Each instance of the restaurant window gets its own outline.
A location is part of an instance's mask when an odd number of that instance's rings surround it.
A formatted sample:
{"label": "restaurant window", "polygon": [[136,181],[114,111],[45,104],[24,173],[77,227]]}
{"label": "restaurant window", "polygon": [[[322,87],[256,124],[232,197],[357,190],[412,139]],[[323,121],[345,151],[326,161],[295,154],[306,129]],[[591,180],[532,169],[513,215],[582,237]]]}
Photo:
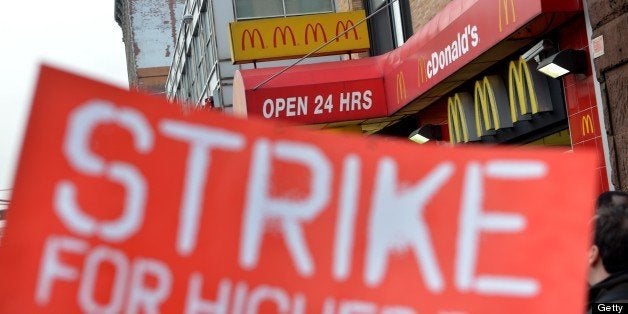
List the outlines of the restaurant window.
{"label": "restaurant window", "polygon": [[212,19],[208,11],[201,14],[202,18],[201,20],[203,24],[204,29],[202,43],[205,45],[202,49],[205,56],[205,71],[209,77],[210,76],[216,60],[214,52],[213,47],[212,41],[214,37],[214,31],[211,23]]}
{"label": "restaurant window", "polygon": [[333,0],[268,0],[264,1],[254,0],[234,0],[237,19],[244,19],[268,17],[273,17],[308,14],[334,12],[334,5]]}
{"label": "restaurant window", "polygon": [[381,9],[381,10],[370,19],[368,23],[371,42],[371,55],[380,55],[401,46],[413,33],[412,26],[412,18],[409,4],[409,0],[365,0],[367,15],[369,15]]}

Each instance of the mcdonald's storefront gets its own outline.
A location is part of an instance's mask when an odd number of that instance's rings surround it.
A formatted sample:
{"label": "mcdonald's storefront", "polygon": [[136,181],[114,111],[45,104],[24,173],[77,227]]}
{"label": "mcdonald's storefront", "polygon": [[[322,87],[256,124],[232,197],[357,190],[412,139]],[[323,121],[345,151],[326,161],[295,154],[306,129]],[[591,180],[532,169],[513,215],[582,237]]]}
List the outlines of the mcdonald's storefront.
{"label": "mcdonald's storefront", "polygon": [[608,190],[604,142],[602,137],[591,64],[587,56],[585,73],[568,74],[558,79],[551,78],[537,71],[538,62],[557,52],[568,49],[583,50],[588,54],[589,42],[581,0],[453,0],[400,47],[383,55],[355,60],[296,66],[269,80],[275,74],[284,68],[253,69],[237,71],[234,80],[234,111],[242,115],[281,120],[327,128],[350,127],[366,134],[405,136],[422,125],[437,125],[443,132],[443,140],[459,146],[477,143],[556,146],[567,152],[593,148],[599,155],[599,189]]}

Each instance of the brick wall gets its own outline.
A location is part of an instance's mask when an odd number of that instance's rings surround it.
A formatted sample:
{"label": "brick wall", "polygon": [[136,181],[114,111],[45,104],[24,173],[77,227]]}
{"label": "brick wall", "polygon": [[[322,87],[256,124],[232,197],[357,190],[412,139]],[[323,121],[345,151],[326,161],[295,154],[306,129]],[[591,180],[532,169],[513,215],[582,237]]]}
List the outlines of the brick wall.
{"label": "brick wall", "polygon": [[121,0],[119,4],[120,4],[120,19],[118,23],[122,30],[123,35],[122,39],[125,45],[125,49],[127,65],[127,69],[129,86],[137,86],[138,82],[138,79],[135,66],[136,65],[135,56],[133,52],[135,48],[134,45],[133,33],[131,28],[130,11],[130,5],[129,0]]}
{"label": "brick wall", "polygon": [[134,86],[141,90],[154,94],[159,94],[163,93],[170,67],[153,67],[151,68],[138,68],[136,73],[137,77],[137,84]]}
{"label": "brick wall", "polygon": [[341,12],[350,11],[351,5],[351,1],[349,0],[336,0],[335,2],[336,10],[337,12]]}
{"label": "brick wall", "polygon": [[452,0],[410,0],[410,5],[412,16],[412,21],[413,29],[415,33],[430,20]]}
{"label": "brick wall", "polygon": [[[412,23],[414,32],[416,32],[432,18],[437,13],[444,8],[444,6],[452,0],[410,0],[410,5],[412,17]],[[362,0],[336,0],[335,2],[337,11],[339,12],[363,9],[363,4]]]}
{"label": "brick wall", "polygon": [[341,12],[352,11],[363,9],[363,7],[362,0],[335,0],[335,3],[337,12]]}
{"label": "brick wall", "polygon": [[604,47],[604,54],[594,60],[595,70],[601,86],[605,122],[610,154],[610,165],[612,169],[611,180],[616,189],[628,191],[628,50],[625,46],[628,35],[628,0],[587,0],[590,21],[593,31],[593,38],[603,35]]}

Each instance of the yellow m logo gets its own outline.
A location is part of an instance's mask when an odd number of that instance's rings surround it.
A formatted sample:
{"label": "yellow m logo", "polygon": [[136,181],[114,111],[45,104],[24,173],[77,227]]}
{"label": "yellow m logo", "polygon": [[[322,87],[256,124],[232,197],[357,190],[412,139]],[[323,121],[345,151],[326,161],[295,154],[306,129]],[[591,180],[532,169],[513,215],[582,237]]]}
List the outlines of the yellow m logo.
{"label": "yellow m logo", "polygon": [[[516,15],[515,8],[513,0],[496,0],[499,2],[498,7],[499,30],[501,33],[504,25],[510,24],[510,18],[514,23],[516,20]],[[510,6],[510,11],[509,9]],[[503,14],[503,19],[502,17]]]}
{"label": "yellow m logo", "polygon": [[592,118],[590,114],[587,114],[581,118],[582,135],[584,136],[588,134],[594,134],[594,126]]}
{"label": "yellow m logo", "polygon": [[398,104],[402,102],[407,97],[407,93],[405,79],[403,72],[399,72],[396,77],[396,90],[397,102]]}
{"label": "yellow m logo", "polygon": [[417,86],[420,86],[427,81],[427,73],[426,69],[427,63],[426,59],[422,57],[418,57],[418,77]]}
{"label": "yellow m logo", "polygon": [[476,130],[478,136],[488,135],[490,130],[495,130],[506,127],[513,127],[512,122],[507,118],[510,114],[508,109],[506,93],[504,85],[502,81],[498,76],[493,75],[491,76],[486,76],[480,81],[476,81],[474,89],[474,106]]}
{"label": "yellow m logo", "polygon": [[477,136],[474,123],[473,100],[470,94],[466,93],[457,93],[452,97],[448,97],[448,125],[450,137],[450,141],[452,144],[473,141],[477,141],[481,138]]}
{"label": "yellow m logo", "polygon": [[317,23],[313,25],[310,23],[306,25],[305,32],[305,45],[309,44],[309,34],[311,33],[315,43],[319,41],[319,30],[322,37],[323,41],[323,42],[327,42],[327,36],[325,31],[321,23]]}
{"label": "yellow m logo", "polygon": [[252,48],[256,47],[256,38],[259,39],[260,44],[262,49],[265,49],[265,46],[263,38],[260,32],[256,27],[252,32],[248,29],[244,30],[242,34],[241,41],[241,48],[243,51],[246,50],[245,45],[245,38],[248,37],[250,45]]}
{"label": "yellow m logo", "polygon": [[283,43],[283,45],[287,45],[288,41],[287,40],[287,36],[289,32],[290,36],[290,37],[292,41],[292,46],[296,46],[296,41],[295,36],[290,26],[284,26],[283,28],[279,27],[275,27],[273,35],[273,44],[276,49],[277,45],[277,39],[278,35],[280,35]]}
{"label": "yellow m logo", "polygon": [[352,20],[346,20],[346,22],[340,21],[337,22],[336,27],[336,36],[338,36],[335,41],[339,41],[341,37],[338,35],[344,32],[347,32],[344,35],[345,39],[349,39],[349,34],[352,30],[354,37],[354,39],[357,40],[359,39],[357,31]]}
{"label": "yellow m logo", "polygon": [[517,113],[522,115],[526,114],[539,112],[539,107],[532,77],[529,68],[525,59],[521,58],[517,61],[511,61],[509,64],[508,78],[509,82],[509,98],[512,122],[516,122],[519,120]]}

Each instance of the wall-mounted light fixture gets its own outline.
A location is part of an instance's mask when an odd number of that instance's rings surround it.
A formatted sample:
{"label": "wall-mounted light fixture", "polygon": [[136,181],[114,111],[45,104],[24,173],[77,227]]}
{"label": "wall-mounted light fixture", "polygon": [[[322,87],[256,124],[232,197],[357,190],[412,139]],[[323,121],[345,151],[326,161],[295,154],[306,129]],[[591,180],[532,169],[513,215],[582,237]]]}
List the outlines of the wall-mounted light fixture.
{"label": "wall-mounted light fixture", "polygon": [[408,137],[411,141],[421,144],[426,143],[431,140],[442,140],[442,134],[441,127],[438,125],[426,124],[421,126],[416,130],[411,133]]}
{"label": "wall-mounted light fixture", "polygon": [[534,60],[537,62],[549,53],[555,50],[555,46],[551,40],[547,39],[542,39],[537,43],[521,55],[526,61]]}
{"label": "wall-mounted light fixture", "polygon": [[558,78],[569,73],[585,73],[586,67],[586,52],[582,50],[565,49],[540,61],[538,65],[537,70],[553,78]]}

